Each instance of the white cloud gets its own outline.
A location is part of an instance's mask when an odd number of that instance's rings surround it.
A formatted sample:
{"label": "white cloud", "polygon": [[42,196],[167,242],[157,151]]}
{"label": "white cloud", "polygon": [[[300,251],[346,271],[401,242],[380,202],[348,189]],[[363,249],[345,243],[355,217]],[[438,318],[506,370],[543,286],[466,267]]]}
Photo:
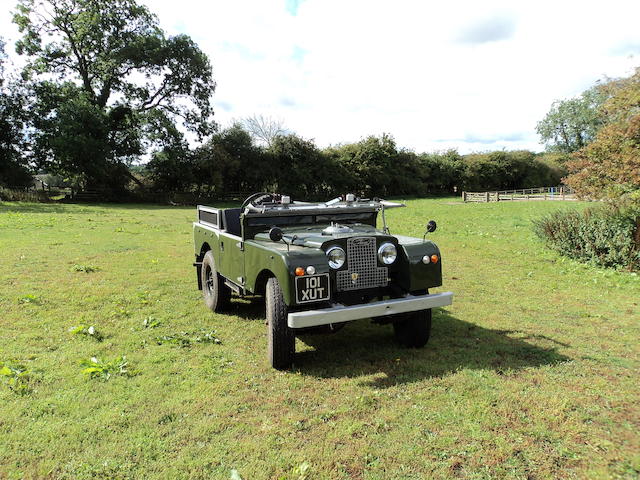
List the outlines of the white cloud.
{"label": "white cloud", "polygon": [[[536,122],[544,116],[553,100],[578,94],[604,75],[614,77],[629,74],[632,68],[640,65],[640,29],[636,28],[640,12],[640,3],[618,0],[603,3],[582,1],[557,2],[467,1],[463,2],[296,0],[265,1],[146,0],[146,4],[159,16],[162,26],[170,33],[188,33],[211,58],[218,87],[214,98],[218,122],[225,124],[235,118],[253,114],[265,114],[283,119],[289,128],[323,146],[334,143],[354,141],[368,134],[392,133],[400,145],[419,151],[457,147],[462,152],[500,148],[520,148],[541,149],[535,131]],[[0,15],[2,36],[17,38],[7,12]]]}

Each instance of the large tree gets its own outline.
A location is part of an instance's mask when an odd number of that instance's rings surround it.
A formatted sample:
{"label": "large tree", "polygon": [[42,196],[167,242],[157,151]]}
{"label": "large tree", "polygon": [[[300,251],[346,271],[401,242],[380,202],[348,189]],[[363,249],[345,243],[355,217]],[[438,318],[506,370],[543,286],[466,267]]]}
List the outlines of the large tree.
{"label": "large tree", "polygon": [[25,112],[26,95],[18,83],[5,76],[5,68],[6,56],[4,52],[4,41],[0,38],[0,185],[9,186],[24,186],[31,183],[31,175],[26,165],[26,159],[24,153],[26,146],[24,131],[26,119]]}
{"label": "large tree", "polygon": [[547,146],[549,150],[566,153],[574,152],[585,146],[593,140],[598,130],[602,125],[603,121],[600,111],[600,107],[606,98],[606,91],[598,85],[587,90],[577,97],[554,102],[544,119],[538,123],[536,129],[542,140]]}
{"label": "large tree", "polygon": [[579,194],[593,198],[616,198],[622,195],[640,192],[640,67],[631,77],[611,81],[603,86],[609,98],[601,107],[600,114],[605,120],[605,124],[598,132],[594,141],[574,154],[568,165],[571,174],[566,178],[566,182],[577,190]]}
{"label": "large tree", "polygon": [[42,165],[64,172],[83,176],[87,184],[122,184],[128,173],[125,165],[153,145],[158,135],[146,135],[155,128],[145,128],[146,122],[163,117],[165,122],[177,124],[201,137],[210,133],[213,128],[211,98],[215,86],[209,59],[187,35],[168,37],[159,26],[157,17],[134,0],[19,0],[14,20],[23,35],[16,45],[17,52],[29,58],[22,75],[32,83],[37,99],[34,118],[36,160]]}

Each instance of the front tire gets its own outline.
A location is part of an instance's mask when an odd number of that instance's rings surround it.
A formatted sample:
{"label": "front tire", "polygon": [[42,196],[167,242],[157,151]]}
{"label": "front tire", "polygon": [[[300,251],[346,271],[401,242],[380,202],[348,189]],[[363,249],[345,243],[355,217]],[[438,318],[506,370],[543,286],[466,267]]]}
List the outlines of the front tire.
{"label": "front tire", "polygon": [[218,313],[223,311],[229,304],[231,293],[230,289],[224,284],[224,278],[217,272],[213,254],[210,250],[206,252],[203,258],[201,270],[201,279],[204,303],[212,311]]}
{"label": "front tire", "polygon": [[274,276],[267,281],[265,295],[266,313],[268,337],[268,355],[269,361],[272,367],[279,370],[286,369],[292,365],[294,359],[295,349],[295,335],[293,329],[289,328],[287,322],[288,310],[278,281]]}
{"label": "front tire", "polygon": [[401,318],[393,322],[394,333],[396,341],[405,347],[414,348],[420,348],[425,346],[429,340],[432,321],[432,311],[430,309],[403,314]]}

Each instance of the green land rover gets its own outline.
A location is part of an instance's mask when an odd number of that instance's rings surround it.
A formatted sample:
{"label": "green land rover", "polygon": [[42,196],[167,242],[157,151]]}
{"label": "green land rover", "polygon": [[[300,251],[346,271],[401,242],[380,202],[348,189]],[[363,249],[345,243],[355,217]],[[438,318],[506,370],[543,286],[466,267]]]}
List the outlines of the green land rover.
{"label": "green land rover", "polygon": [[[442,260],[438,247],[425,236],[437,227],[431,220],[422,239],[391,234],[386,224],[385,210],[405,205],[378,199],[360,199],[351,194],[322,203],[292,201],[288,195],[257,193],[246,199],[240,208],[221,209],[204,206],[197,206],[197,220],[193,226],[198,287],[202,290],[206,306],[214,312],[223,312],[232,295],[265,295],[269,361],[274,368],[285,369],[294,363],[296,334],[311,330],[336,331],[350,321],[368,318],[379,324],[392,323],[397,342],[408,347],[422,347],[428,342],[431,326],[431,309],[452,304],[452,292],[429,294],[428,289],[442,285]],[[379,214],[382,218],[382,230],[376,228]]]}

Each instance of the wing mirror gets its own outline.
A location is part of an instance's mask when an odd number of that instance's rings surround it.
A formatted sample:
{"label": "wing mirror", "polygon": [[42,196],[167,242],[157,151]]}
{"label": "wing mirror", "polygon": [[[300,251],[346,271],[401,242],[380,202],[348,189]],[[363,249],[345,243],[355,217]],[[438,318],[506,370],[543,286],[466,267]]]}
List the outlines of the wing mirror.
{"label": "wing mirror", "polygon": [[278,227],[272,227],[269,231],[269,236],[270,240],[274,242],[278,242],[282,240],[283,238],[283,234],[282,230]]}
{"label": "wing mirror", "polygon": [[430,220],[427,224],[426,226],[426,230],[423,236],[423,241],[425,241],[426,235],[429,233],[433,232],[437,229],[437,225],[435,221],[434,220]]}

